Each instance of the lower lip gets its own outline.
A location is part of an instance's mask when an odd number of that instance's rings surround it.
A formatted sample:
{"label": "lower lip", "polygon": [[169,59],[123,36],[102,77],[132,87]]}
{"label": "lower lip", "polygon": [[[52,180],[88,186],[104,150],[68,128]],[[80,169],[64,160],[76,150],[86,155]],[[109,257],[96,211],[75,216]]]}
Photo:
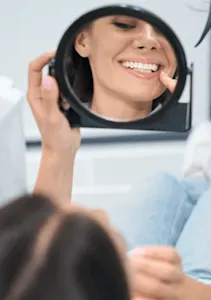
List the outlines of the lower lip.
{"label": "lower lip", "polygon": [[160,67],[157,71],[153,72],[141,72],[134,70],[136,69],[131,69],[123,66],[121,65],[127,72],[139,78],[147,79],[151,79],[157,76],[160,70]]}

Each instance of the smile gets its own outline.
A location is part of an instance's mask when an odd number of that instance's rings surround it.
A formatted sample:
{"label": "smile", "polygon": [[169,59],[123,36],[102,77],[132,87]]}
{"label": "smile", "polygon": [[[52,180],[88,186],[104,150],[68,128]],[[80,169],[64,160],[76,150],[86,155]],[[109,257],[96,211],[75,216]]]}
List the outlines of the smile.
{"label": "smile", "polygon": [[141,73],[153,73],[158,71],[160,67],[160,65],[156,64],[144,64],[139,62],[127,61],[122,61],[120,62],[122,66],[128,68],[128,69],[132,69]]}

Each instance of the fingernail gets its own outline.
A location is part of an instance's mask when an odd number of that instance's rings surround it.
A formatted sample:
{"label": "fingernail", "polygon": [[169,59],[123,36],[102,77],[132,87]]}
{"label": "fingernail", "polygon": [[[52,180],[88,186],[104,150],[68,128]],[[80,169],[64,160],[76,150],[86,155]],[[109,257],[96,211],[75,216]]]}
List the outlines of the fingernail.
{"label": "fingernail", "polygon": [[43,85],[45,89],[51,89],[52,85],[52,81],[50,77],[49,76],[45,76],[44,78],[43,76]]}
{"label": "fingernail", "polygon": [[168,75],[163,71],[161,72],[163,76],[167,77]]}
{"label": "fingernail", "polygon": [[130,252],[130,256],[141,256],[145,255],[145,249],[143,248],[136,248]]}

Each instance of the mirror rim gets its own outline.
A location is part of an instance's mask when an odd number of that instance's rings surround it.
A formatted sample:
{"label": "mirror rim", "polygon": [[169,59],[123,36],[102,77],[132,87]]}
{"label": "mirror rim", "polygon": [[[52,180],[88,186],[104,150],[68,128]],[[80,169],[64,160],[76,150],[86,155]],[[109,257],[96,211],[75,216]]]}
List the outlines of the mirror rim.
{"label": "mirror rim", "polygon": [[[61,94],[70,104],[72,109],[78,113],[82,118],[91,120],[94,123],[103,127],[110,127],[114,126],[117,128],[130,129],[130,124],[133,128],[135,124],[148,124],[158,119],[163,112],[176,102],[178,102],[182,94],[185,87],[187,76],[187,61],[183,46],[172,28],[159,17],[150,11],[138,6],[136,6],[125,4],[116,4],[110,5],[102,6],[84,13],[78,18],[67,28],[60,41],[56,52],[55,61],[55,77],[58,83]],[[159,30],[171,43],[178,61],[178,82],[175,91],[167,102],[157,111],[153,113],[153,112],[144,118],[130,121],[119,121],[111,120],[96,114],[84,107],[79,98],[74,92],[68,81],[68,79],[64,70],[65,66],[63,58],[70,43],[75,35],[84,25],[102,17],[108,16],[110,15],[124,15],[144,20]]]}

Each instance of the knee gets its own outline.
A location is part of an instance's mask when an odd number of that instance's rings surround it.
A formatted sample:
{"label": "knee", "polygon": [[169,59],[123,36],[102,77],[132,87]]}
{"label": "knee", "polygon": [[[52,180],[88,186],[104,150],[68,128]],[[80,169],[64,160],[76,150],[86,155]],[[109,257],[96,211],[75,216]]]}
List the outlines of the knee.
{"label": "knee", "polygon": [[175,190],[175,188],[178,188],[179,184],[177,178],[169,173],[165,172],[157,172],[152,175],[149,176],[144,179],[144,183],[145,185],[149,185],[150,189],[159,188],[159,189],[170,190]]}
{"label": "knee", "polygon": [[170,174],[166,172],[156,172],[154,174],[144,178],[143,180],[135,183],[134,184],[132,188],[133,192],[141,197],[153,198],[155,197],[159,202],[159,198],[161,201],[165,201],[164,199],[175,197],[181,190],[181,187],[178,180],[175,176]]}

